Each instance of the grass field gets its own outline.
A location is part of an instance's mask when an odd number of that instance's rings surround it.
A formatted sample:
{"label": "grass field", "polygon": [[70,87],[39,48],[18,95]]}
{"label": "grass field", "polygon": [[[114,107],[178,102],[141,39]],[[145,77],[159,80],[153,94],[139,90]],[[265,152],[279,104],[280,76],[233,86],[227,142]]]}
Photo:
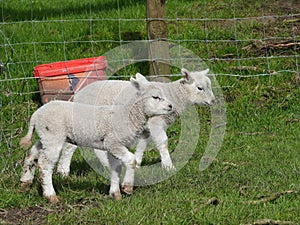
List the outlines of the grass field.
{"label": "grass field", "polygon": [[[134,188],[133,196],[125,196],[120,202],[108,198],[109,181],[92,170],[77,150],[71,165],[71,175],[67,178],[54,175],[54,185],[62,201],[56,205],[49,204],[42,198],[40,184],[37,178],[28,192],[21,192],[19,179],[26,150],[20,149],[17,143],[26,131],[30,114],[40,106],[37,82],[32,77],[33,67],[39,64],[101,55],[126,41],[147,39],[144,1],[98,1],[94,0],[84,1],[73,0],[61,1],[19,1],[12,0],[1,3],[0,50],[1,61],[5,63],[6,71],[0,75],[0,133],[0,224],[300,224],[300,79],[299,75],[300,5],[297,1],[254,0],[245,2],[241,0],[167,1],[169,37],[171,41],[179,41],[182,46],[191,50],[204,60],[215,74],[238,74],[244,76],[217,76],[218,83],[222,86],[227,108],[227,128],[222,148],[211,166],[203,172],[199,172],[199,163],[208,140],[211,116],[208,108],[198,108],[201,126],[200,138],[195,153],[187,165],[170,178],[158,184]],[[147,63],[127,67],[118,73],[128,76],[138,71],[147,74]],[[176,123],[168,129],[170,136],[170,151],[174,150],[180,129],[180,124]],[[145,155],[144,164],[159,161],[159,156],[156,151],[150,151]],[[231,18],[249,18],[245,20],[222,20]],[[196,20],[176,20],[176,18],[192,18]],[[257,74],[270,74],[266,76],[253,76]]]}

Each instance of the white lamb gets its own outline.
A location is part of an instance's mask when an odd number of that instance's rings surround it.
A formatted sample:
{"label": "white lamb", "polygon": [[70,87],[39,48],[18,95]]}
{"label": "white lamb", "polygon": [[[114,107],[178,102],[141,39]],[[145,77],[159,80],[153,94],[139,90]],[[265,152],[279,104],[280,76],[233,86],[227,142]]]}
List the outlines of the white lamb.
{"label": "white lamb", "polygon": [[[40,179],[43,190],[43,196],[53,203],[59,202],[52,183],[52,178],[53,168],[58,159],[64,144],[69,143],[75,144],[78,146],[91,147],[95,149],[101,149],[109,152],[108,156],[110,161],[111,177],[110,195],[116,199],[120,199],[121,195],[119,187],[120,165],[120,161],[125,164],[127,172],[134,178],[134,169],[136,165],[135,155],[128,151],[127,147],[131,146],[142,132],[147,121],[151,116],[166,114],[171,112],[172,106],[163,93],[161,89],[153,85],[145,79],[136,80],[132,78],[130,82],[136,91],[135,95],[126,97],[127,101],[123,106],[95,106],[79,103],[60,101],[53,101],[41,107],[32,115],[27,135],[19,142],[22,147],[30,146],[34,128],[40,138],[29,151],[25,159],[21,180],[23,186],[31,184],[34,177],[35,168],[37,163],[40,173]],[[131,184],[135,181],[131,180],[129,182]]]}
{"label": "white lamb", "polygon": [[[162,89],[167,97],[172,102],[173,108],[173,113],[166,115],[156,116],[149,119],[147,123],[147,127],[150,131],[150,135],[144,134],[139,138],[135,154],[138,166],[142,161],[143,154],[148,144],[152,139],[155,143],[160,153],[162,166],[165,169],[169,170],[174,168],[171,158],[168,151],[168,138],[165,130],[182,114],[187,107],[194,104],[201,105],[211,105],[215,104],[215,98],[211,88],[211,81],[207,76],[209,69],[191,72],[183,68],[181,71],[183,76],[184,77],[174,82],[165,83],[155,82],[150,82]],[[130,85],[128,81],[99,81],[89,85],[76,94],[74,101],[95,105],[103,105],[122,104],[123,100],[123,96],[135,95],[136,90],[127,87]],[[70,169],[70,164],[72,156],[76,148],[76,146],[68,144],[64,148],[62,155],[58,164],[57,171],[63,175],[68,176]],[[101,162],[105,164],[105,156],[106,152],[96,151],[96,155],[100,157]],[[125,192],[129,194],[132,190],[132,187],[126,186],[128,187],[123,187]],[[139,79],[145,79],[142,75],[136,77]],[[125,174],[124,180],[128,179],[127,174]]]}

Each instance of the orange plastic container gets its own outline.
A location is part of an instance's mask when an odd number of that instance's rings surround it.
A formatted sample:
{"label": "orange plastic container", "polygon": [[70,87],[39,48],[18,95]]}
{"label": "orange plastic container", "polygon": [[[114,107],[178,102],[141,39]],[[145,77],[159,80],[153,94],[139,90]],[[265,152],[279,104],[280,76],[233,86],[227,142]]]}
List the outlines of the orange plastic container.
{"label": "orange plastic container", "polygon": [[41,97],[42,103],[46,103],[52,100],[61,100],[72,101],[74,94],[87,85],[96,81],[102,80],[106,79],[106,74],[107,62],[104,55],[99,57],[87,58],[67,61],[65,62],[58,62],[47,64],[39,65],[34,68],[34,77],[37,78]]}

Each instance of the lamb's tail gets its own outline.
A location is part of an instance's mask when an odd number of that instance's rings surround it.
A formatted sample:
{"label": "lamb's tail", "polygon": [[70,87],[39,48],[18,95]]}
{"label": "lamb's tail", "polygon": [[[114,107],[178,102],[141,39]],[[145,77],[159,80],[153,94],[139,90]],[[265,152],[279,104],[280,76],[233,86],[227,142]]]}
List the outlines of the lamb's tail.
{"label": "lamb's tail", "polygon": [[30,147],[32,143],[32,138],[35,127],[35,113],[31,116],[30,122],[27,134],[20,140],[20,143],[19,143],[22,148]]}

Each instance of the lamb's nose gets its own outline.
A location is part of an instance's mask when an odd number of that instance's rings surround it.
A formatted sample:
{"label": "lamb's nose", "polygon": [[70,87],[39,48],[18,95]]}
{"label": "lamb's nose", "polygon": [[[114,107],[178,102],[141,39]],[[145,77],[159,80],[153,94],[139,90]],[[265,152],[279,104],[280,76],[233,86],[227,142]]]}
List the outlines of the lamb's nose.
{"label": "lamb's nose", "polygon": [[170,104],[169,103],[168,107],[171,112],[172,109],[172,105]]}
{"label": "lamb's nose", "polygon": [[215,97],[212,101],[211,99],[211,105],[215,105],[216,104],[216,100]]}

